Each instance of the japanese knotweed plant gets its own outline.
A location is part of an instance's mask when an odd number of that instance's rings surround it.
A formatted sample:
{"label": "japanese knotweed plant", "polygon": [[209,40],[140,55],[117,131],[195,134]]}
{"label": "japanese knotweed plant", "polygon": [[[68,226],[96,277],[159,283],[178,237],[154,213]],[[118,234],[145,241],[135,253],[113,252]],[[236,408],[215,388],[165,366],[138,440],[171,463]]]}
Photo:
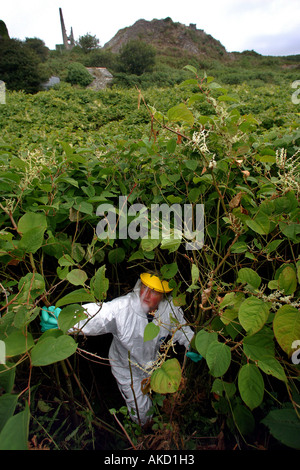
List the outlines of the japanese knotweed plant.
{"label": "japanese knotweed plant", "polygon": [[[113,90],[102,94],[68,89],[30,98],[19,94],[10,98],[18,101],[18,113],[14,113],[13,106],[6,106],[1,120],[11,143],[0,146],[1,186],[0,251],[1,269],[0,344],[5,350],[6,359],[0,370],[2,428],[0,438],[1,448],[26,448],[31,405],[34,372],[41,367],[60,365],[65,377],[75,376],[67,359],[78,349],[76,339],[67,334],[68,329],[85,317],[81,303],[105,300],[110,277],[110,286],[127,285],[129,273],[152,267],[173,285],[173,302],[184,309],[187,320],[196,331],[192,346],[204,359],[188,370],[196,376],[204,366],[212,379],[210,399],[217,414],[225,417],[231,430],[235,425],[243,436],[247,436],[261,417],[274,435],[287,445],[297,447],[287,428],[297,437],[299,416],[297,396],[297,346],[299,339],[299,245],[300,241],[297,136],[294,121],[285,123],[285,130],[293,128],[292,134],[276,140],[261,125],[257,115],[244,113],[238,95],[217,84],[212,77],[200,77],[194,67],[188,67],[194,77],[175,89],[164,99],[161,89],[155,103],[168,104],[162,111],[148,105],[142,112],[140,92],[133,111],[127,111],[133,98]],[[152,203],[205,204],[205,232],[203,248],[186,252],[184,239],[98,240],[95,231],[97,205],[109,201],[114,205],[120,195],[128,197],[128,204],[139,202],[149,208]],[[177,390],[182,372],[176,361],[168,362],[170,348],[159,363],[161,367],[153,371],[152,386],[160,393],[158,376],[170,377]],[[41,333],[39,325],[40,307],[51,304],[62,308],[58,329]],[[15,375],[23,366],[27,372],[18,397],[13,391]],[[71,400],[70,411],[76,416],[76,402]],[[121,116],[111,99],[123,106]],[[282,134],[282,129],[273,128],[272,133]],[[268,415],[270,399],[274,410]],[[67,397],[73,398],[70,386]],[[279,433],[274,423],[280,422]],[[139,136],[135,141],[129,135]]]}
{"label": "japanese knotweed plant", "polygon": [[[300,313],[299,309],[300,259],[299,255],[300,227],[298,152],[288,158],[285,149],[256,144],[259,123],[254,116],[240,114],[238,97],[231,94],[209,77],[199,78],[195,67],[189,67],[196,77],[183,83],[187,90],[187,99],[164,114],[148,106],[152,119],[151,133],[156,140],[159,128],[161,133],[168,131],[173,142],[173,163],[178,157],[180,178],[176,180],[167,164],[158,184],[162,195],[168,181],[176,181],[172,196],[195,203],[203,203],[205,207],[205,239],[203,249],[182,255],[181,248],[169,250],[169,262],[173,261],[178,270],[177,275],[186,300],[185,307],[196,330],[193,347],[204,359],[213,381],[211,391],[217,399],[213,405],[217,413],[227,415],[229,427],[236,427],[242,436],[248,436],[255,428],[256,410],[265,408],[265,401],[271,397],[275,409],[264,417],[263,422],[280,441],[289,446],[300,448],[295,435],[300,429],[300,413],[297,389],[299,368],[295,350],[300,342]],[[201,105],[208,101],[212,111],[210,115],[201,115]],[[191,265],[188,277],[186,261]],[[274,423],[278,418],[280,425]],[[174,135],[178,138],[174,144]]]}

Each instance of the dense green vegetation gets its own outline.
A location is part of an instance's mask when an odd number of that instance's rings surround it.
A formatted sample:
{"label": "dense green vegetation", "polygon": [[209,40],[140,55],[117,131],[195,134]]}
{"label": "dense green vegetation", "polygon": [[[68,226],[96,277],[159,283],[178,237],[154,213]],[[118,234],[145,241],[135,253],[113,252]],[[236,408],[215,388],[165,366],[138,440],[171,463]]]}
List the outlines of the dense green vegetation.
{"label": "dense green vegetation", "polygon": [[8,38],[0,40],[0,74],[6,83],[7,88],[11,90],[23,90],[30,93],[35,93],[41,90],[41,84],[47,80],[51,75],[59,76],[61,80],[65,82],[70,64],[81,64],[86,67],[106,67],[114,76],[113,84],[127,88],[138,86],[144,89],[155,86],[164,87],[179,84],[187,77],[187,73],[183,69],[187,63],[213,76],[221,83],[225,85],[235,85],[251,82],[252,86],[261,86],[267,83],[281,85],[285,82],[288,86],[297,79],[300,59],[299,55],[283,57],[265,57],[253,51],[245,51],[241,53],[231,53],[218,60],[208,55],[203,54],[201,58],[183,49],[168,47],[156,48],[141,41],[131,40],[128,44],[124,45],[118,54],[99,46],[99,40],[94,36],[87,34],[80,37],[72,51],[61,48],[57,50],[48,50],[43,41],[37,38],[27,38],[23,41]]}
{"label": "dense green vegetation", "polygon": [[[238,54],[232,63],[208,61],[181,69],[183,58],[171,59],[168,65],[158,55],[154,72],[137,75],[120,74],[112,56],[99,49],[85,53],[76,47],[71,53],[52,52],[44,65],[52,73],[66,73],[70,62],[83,63],[102,57],[114,64],[116,80],[112,88],[97,92],[63,82],[54,90],[29,94],[19,91],[8,91],[5,104],[0,107],[0,195],[1,199],[0,238],[0,345],[5,344],[6,364],[0,365],[0,449],[22,449],[28,447],[58,449],[123,449],[129,446],[140,449],[276,449],[299,448],[299,370],[296,341],[300,339],[299,293],[300,275],[300,206],[299,104],[292,98],[298,69],[281,67],[288,59],[264,58],[253,53]],[[78,307],[81,302],[110,299],[130,290],[141,270],[150,268],[173,284],[174,301],[183,307],[188,323],[196,330],[192,349],[204,357],[199,363],[190,362],[179,348],[173,350],[171,338],[166,349],[165,368],[170,358],[177,359],[182,367],[179,375],[171,376],[176,393],[166,393],[150,380],[154,402],[154,422],[151,430],[144,431],[129,421],[107,366],[108,337],[95,340],[70,337],[66,332],[83,312]],[[150,208],[152,204],[205,204],[204,247],[187,252],[184,239],[99,239],[96,234],[98,205],[107,201],[117,208],[119,196],[128,196],[128,205],[138,202]],[[39,309],[45,304],[63,307],[58,330],[40,334]]]}

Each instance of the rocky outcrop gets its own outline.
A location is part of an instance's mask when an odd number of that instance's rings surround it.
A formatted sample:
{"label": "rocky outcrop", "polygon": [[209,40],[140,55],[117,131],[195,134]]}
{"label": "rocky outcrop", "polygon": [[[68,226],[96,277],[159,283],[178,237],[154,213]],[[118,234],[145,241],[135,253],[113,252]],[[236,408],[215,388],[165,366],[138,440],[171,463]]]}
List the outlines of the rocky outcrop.
{"label": "rocky outcrop", "polygon": [[89,88],[91,88],[95,90],[105,89],[111,82],[113,80],[113,76],[106,68],[102,67],[87,67],[87,69],[94,79],[88,87]]}
{"label": "rocky outcrop", "polygon": [[190,54],[206,56],[218,58],[227,55],[226,49],[218,40],[214,39],[211,35],[207,34],[201,29],[197,29],[195,23],[188,26],[178,23],[173,22],[171,18],[167,18],[161,20],[155,19],[148,21],[141,19],[136,22],[132,26],[121,29],[112,39],[103,46],[103,49],[107,49],[114,53],[118,53],[123,45],[132,39],[144,41],[154,46],[158,52],[165,53],[167,49],[172,50],[176,53],[176,50],[184,51]]}

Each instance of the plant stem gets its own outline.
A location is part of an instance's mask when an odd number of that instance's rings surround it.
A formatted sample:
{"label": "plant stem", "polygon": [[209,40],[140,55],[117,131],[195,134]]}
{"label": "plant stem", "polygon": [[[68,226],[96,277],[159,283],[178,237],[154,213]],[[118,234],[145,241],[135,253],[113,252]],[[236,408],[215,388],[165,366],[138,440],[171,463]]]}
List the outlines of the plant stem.
{"label": "plant stem", "polygon": [[63,360],[64,361],[60,361],[61,366],[65,377],[68,393],[70,403],[70,407],[72,411],[72,415],[71,415],[74,426],[78,426],[78,419],[76,413],[76,409],[74,399],[72,384],[70,378],[70,377],[65,361]]}
{"label": "plant stem", "polygon": [[134,450],[137,450],[135,446],[129,436],[122,424],[117,417],[115,413],[113,413],[113,415],[115,419],[121,428],[128,440],[132,446]]}
{"label": "plant stem", "polygon": [[139,413],[136,397],[133,384],[133,378],[131,365],[130,358],[130,351],[128,351],[128,360],[130,372],[131,379],[131,383],[130,385],[133,393],[134,399],[135,404],[136,408],[137,415],[140,427],[142,427],[141,424]]}
{"label": "plant stem", "polygon": [[29,257],[31,266],[34,272],[38,272],[37,271],[34,260],[33,255],[32,253],[29,253]]}

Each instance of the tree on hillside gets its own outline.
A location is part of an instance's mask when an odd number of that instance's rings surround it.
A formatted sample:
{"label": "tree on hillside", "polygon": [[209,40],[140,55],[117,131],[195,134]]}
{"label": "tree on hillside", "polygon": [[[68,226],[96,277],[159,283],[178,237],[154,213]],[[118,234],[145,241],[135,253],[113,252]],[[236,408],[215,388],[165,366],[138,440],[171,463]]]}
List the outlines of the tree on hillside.
{"label": "tree on hillside", "polygon": [[83,62],[86,67],[105,67],[109,69],[114,70],[116,67],[117,59],[117,55],[113,53],[110,51],[99,48],[100,49],[93,50],[88,54],[84,57],[84,62]]}
{"label": "tree on hillside", "polygon": [[23,90],[28,93],[36,93],[40,88],[40,84],[48,78],[41,70],[39,66],[41,62],[37,54],[20,40],[14,39],[6,39],[0,41],[0,77],[6,84],[7,89],[16,91]]}
{"label": "tree on hillside", "polygon": [[28,38],[26,37],[24,45],[36,53],[39,58],[42,62],[44,62],[48,59],[49,55],[49,50],[46,46],[43,40],[40,39],[35,37],[33,38]]}
{"label": "tree on hillside", "polygon": [[139,75],[141,75],[145,72],[151,71],[155,63],[156,51],[154,47],[142,41],[136,40],[131,40],[121,48],[119,56],[121,71],[129,73]]}
{"label": "tree on hillside", "polygon": [[80,36],[78,41],[77,42],[77,43],[85,53],[88,53],[94,50],[99,48],[99,40],[95,35],[93,36],[90,34],[88,33],[83,36]]}

